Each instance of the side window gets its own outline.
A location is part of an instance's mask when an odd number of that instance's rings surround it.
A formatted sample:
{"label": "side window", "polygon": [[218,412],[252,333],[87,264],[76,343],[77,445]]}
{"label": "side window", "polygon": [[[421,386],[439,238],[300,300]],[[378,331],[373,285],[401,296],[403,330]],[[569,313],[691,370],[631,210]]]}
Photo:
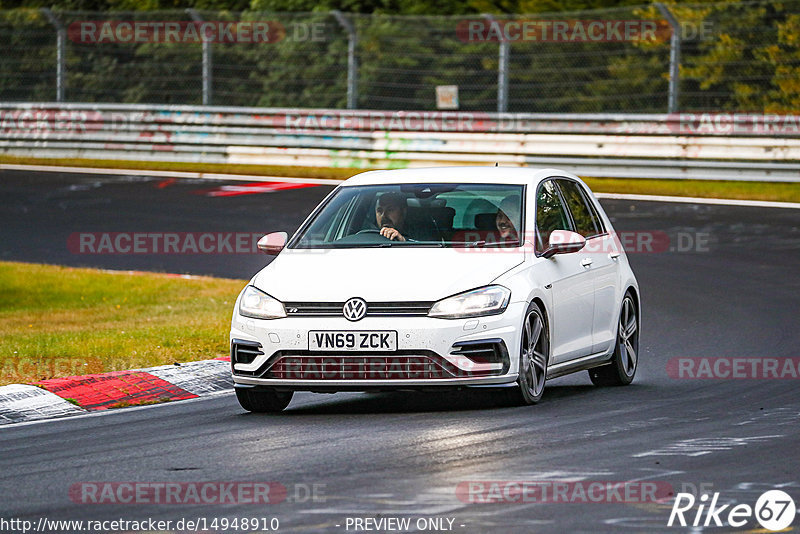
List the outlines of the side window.
{"label": "side window", "polygon": [[603,234],[607,232],[606,231],[603,221],[598,212],[594,202],[590,198],[582,188],[581,193],[585,201],[589,208],[593,218],[599,234]]}
{"label": "side window", "polygon": [[590,210],[585,197],[578,183],[571,180],[560,179],[556,181],[572,215],[572,218],[576,228],[576,232],[587,238],[600,234],[602,231],[597,227],[597,223]]}
{"label": "side window", "polygon": [[572,230],[569,218],[560,196],[553,180],[546,180],[540,185],[537,193],[536,212],[537,240],[537,250],[542,251],[548,247],[550,234],[553,230]]}

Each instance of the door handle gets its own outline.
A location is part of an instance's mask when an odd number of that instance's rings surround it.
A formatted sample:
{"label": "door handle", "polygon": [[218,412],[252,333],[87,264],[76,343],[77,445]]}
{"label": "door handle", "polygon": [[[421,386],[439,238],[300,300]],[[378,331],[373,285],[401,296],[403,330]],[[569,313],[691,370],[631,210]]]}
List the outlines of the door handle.
{"label": "door handle", "polygon": [[620,252],[613,252],[609,253],[609,258],[613,260],[617,260],[619,258],[620,254]]}
{"label": "door handle", "polygon": [[589,267],[593,262],[594,261],[590,258],[585,258],[581,261],[581,265],[584,267]]}

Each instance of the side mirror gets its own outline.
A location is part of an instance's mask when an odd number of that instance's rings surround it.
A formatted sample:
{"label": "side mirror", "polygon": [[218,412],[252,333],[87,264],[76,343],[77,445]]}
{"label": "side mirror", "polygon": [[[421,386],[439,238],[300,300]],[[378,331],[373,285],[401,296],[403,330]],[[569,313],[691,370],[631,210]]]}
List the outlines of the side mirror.
{"label": "side mirror", "polygon": [[279,254],[286,244],[288,237],[288,232],[274,232],[261,237],[257,243],[258,249],[268,255],[275,255]]}
{"label": "side mirror", "polygon": [[542,256],[546,258],[550,258],[555,255],[575,252],[579,251],[584,247],[586,242],[583,236],[575,232],[564,230],[555,230],[550,233],[548,248],[543,252]]}

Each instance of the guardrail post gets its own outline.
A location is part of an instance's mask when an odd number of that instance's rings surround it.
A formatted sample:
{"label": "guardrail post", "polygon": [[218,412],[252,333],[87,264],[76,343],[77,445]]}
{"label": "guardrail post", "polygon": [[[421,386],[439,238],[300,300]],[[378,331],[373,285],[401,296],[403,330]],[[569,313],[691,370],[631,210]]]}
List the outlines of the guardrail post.
{"label": "guardrail post", "polygon": [[[202,41],[202,104],[206,106],[211,105],[212,99],[212,53],[211,42],[207,39],[205,35],[201,35]],[[195,23],[200,23],[205,21],[194,8],[189,8],[185,10],[190,16]]]}
{"label": "guardrail post", "polygon": [[65,59],[66,35],[66,30],[61,22],[49,8],[41,8],[42,13],[46,16],[51,24],[57,31],[57,48],[56,81],[56,102],[64,102],[66,66]]}
{"label": "guardrail post", "polygon": [[671,27],[672,33],[670,41],[670,55],[668,101],[668,113],[676,113],[678,110],[679,88],[679,71],[682,33],[680,24],[668,8],[668,7],[657,1],[655,5],[667,20]]}
{"label": "guardrail post", "polygon": [[[499,44],[498,67],[497,111],[502,113],[507,111],[508,93],[508,73],[509,67],[510,43],[502,37]],[[497,22],[490,13],[481,15],[492,24]],[[503,32],[499,32],[501,36]]]}
{"label": "guardrail post", "polygon": [[332,10],[331,13],[340,25],[348,34],[348,59],[347,82],[347,109],[356,109],[358,104],[357,80],[358,72],[356,53],[357,39],[357,34],[355,28],[350,20],[345,17],[339,10]]}

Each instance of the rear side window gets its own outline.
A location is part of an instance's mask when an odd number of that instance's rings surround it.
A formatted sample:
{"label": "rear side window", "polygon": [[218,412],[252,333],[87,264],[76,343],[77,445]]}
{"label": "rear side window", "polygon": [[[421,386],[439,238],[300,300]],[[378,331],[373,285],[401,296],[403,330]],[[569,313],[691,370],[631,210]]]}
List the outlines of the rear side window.
{"label": "rear side window", "polygon": [[589,208],[593,218],[599,234],[601,235],[606,233],[606,229],[603,222],[602,218],[600,216],[594,201],[592,201],[588,194],[581,188],[581,192]]}
{"label": "rear side window", "polygon": [[555,230],[572,230],[568,214],[553,180],[547,180],[540,185],[537,194],[536,218],[537,234],[537,248],[540,252],[548,247],[550,234]]}
{"label": "rear side window", "polygon": [[570,210],[576,229],[575,231],[584,237],[589,238],[603,233],[603,227],[595,210],[587,196],[578,183],[571,180],[559,179],[558,184],[562,194]]}

